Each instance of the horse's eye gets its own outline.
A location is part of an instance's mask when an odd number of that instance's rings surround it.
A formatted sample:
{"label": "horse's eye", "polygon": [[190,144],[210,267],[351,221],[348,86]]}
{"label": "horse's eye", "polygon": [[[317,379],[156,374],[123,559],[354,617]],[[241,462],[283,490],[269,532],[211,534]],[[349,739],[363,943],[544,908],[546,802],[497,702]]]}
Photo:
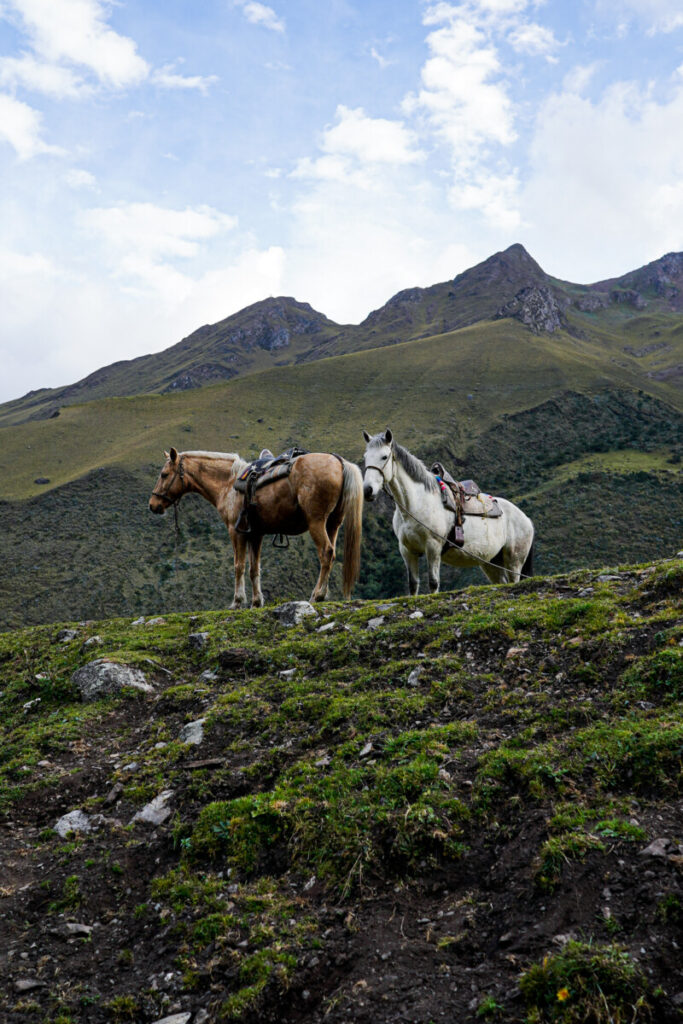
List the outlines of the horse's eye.
{"label": "horse's eye", "polygon": [[161,473],[161,477],[162,479],[166,479],[168,476],[169,475],[167,471],[165,471]]}
{"label": "horse's eye", "polygon": [[387,454],[382,457],[382,459],[385,463],[387,461],[389,456]]}

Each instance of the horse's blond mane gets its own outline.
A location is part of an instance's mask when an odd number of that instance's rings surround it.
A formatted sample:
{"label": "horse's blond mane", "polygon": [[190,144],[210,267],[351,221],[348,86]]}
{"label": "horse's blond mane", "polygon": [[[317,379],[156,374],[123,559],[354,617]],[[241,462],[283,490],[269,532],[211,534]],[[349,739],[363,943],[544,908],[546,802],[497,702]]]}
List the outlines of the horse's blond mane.
{"label": "horse's blond mane", "polygon": [[240,459],[239,453],[233,452],[224,452],[204,450],[189,450],[178,454],[191,457],[193,456],[235,461]]}

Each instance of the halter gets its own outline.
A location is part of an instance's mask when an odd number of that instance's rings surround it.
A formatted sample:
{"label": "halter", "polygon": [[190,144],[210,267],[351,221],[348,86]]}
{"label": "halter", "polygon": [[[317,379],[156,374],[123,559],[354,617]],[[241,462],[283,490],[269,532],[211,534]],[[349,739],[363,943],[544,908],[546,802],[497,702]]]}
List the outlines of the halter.
{"label": "halter", "polygon": [[382,469],[378,466],[366,465],[365,469],[365,473],[371,470],[374,470],[378,472],[382,478],[382,488],[386,493],[387,489],[387,482],[384,471],[393,459],[394,455],[393,446],[390,446],[390,454]]}
{"label": "halter", "polygon": [[178,468],[175,470],[174,475],[166,487],[164,491],[153,490],[152,495],[158,497],[167,503],[167,508],[176,505],[182,495],[180,494],[174,498],[169,498],[168,493],[178,476],[183,484],[184,482],[184,473],[183,456],[181,455],[178,461]]}

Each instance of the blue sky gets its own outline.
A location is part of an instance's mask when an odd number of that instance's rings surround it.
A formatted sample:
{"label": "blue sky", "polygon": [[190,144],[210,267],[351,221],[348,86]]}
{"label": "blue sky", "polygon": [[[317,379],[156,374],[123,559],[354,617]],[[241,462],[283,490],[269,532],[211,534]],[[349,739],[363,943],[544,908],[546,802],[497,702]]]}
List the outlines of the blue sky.
{"label": "blue sky", "polygon": [[214,322],[267,295],[294,295],[340,322],[357,322],[401,288],[443,281],[515,241],[521,241],[550,274],[583,283],[617,275],[683,246],[683,0],[462,0],[270,0],[127,0],[0,0],[0,309],[1,401],[39,387],[66,384],[109,362],[168,347],[203,323]]}

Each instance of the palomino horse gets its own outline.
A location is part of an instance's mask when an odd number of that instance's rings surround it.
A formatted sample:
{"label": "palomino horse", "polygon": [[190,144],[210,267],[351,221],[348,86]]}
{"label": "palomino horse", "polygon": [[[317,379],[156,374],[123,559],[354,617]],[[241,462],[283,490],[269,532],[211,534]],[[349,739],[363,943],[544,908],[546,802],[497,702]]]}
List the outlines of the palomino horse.
{"label": "palomino horse", "polygon": [[289,476],[275,481],[255,492],[249,512],[251,531],[246,535],[234,529],[243,506],[244,495],[235,491],[233,485],[248,463],[237,454],[206,451],[191,451],[179,453],[172,447],[148,502],[151,512],[162,514],[188,492],[196,492],[214,505],[228,528],[234,551],[235,586],[233,608],[246,605],[245,574],[247,547],[249,554],[253,606],[260,607],[264,604],[260,581],[260,555],[263,536],[269,534],[298,535],[309,531],[316,545],[320,562],[320,573],[310,600],[325,600],[340,525],[346,520],[344,535],[343,592],[347,600],[359,575],[363,499],[362,476],[357,466],[332,454],[312,453],[301,455],[294,462]]}
{"label": "palomino horse", "polygon": [[419,585],[418,566],[419,557],[424,554],[428,563],[430,592],[438,592],[441,561],[458,568],[479,566],[492,583],[517,582],[521,575],[531,575],[534,528],[530,519],[513,503],[503,498],[495,499],[502,510],[501,517],[469,516],[465,518],[463,548],[450,545],[445,542],[454,521],[454,513],[443,506],[440,490],[435,477],[422,462],[394,440],[389,429],[372,437],[363,430],[367,448],[365,454],[364,493],[366,500],[372,501],[383,487],[390,492],[396,503],[392,526],[407,570],[410,595],[417,594]]}

